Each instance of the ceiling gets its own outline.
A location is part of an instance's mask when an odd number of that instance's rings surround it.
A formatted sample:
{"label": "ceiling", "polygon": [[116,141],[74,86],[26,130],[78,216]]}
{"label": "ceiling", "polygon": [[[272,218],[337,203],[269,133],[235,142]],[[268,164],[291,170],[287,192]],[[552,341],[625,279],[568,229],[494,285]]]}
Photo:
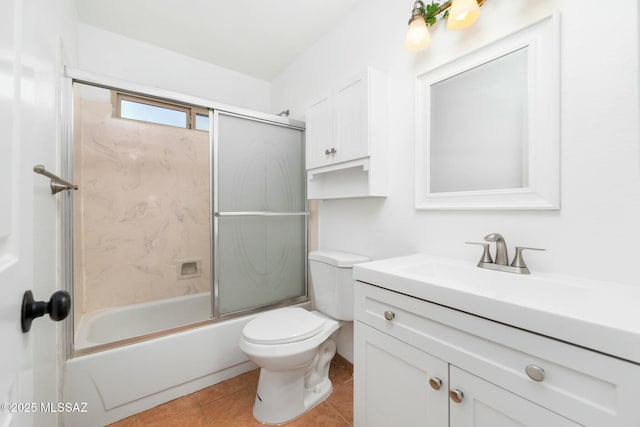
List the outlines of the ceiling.
{"label": "ceiling", "polygon": [[357,0],[260,0],[253,2],[230,0],[76,0],[80,22],[97,27],[265,80],[270,81],[308,47],[339,22],[342,16],[355,8]]}

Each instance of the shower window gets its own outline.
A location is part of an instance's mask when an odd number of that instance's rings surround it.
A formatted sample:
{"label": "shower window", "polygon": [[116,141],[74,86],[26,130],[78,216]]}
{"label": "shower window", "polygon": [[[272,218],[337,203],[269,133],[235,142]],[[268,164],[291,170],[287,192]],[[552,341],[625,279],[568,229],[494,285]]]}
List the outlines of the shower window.
{"label": "shower window", "polygon": [[193,127],[197,130],[209,131],[209,115],[207,114],[201,114],[195,113],[195,122],[194,120],[195,126]]}
{"label": "shower window", "polygon": [[207,110],[200,108],[161,101],[155,99],[133,95],[115,91],[113,92],[114,112],[116,117],[189,129],[193,129],[209,131],[209,118]]}

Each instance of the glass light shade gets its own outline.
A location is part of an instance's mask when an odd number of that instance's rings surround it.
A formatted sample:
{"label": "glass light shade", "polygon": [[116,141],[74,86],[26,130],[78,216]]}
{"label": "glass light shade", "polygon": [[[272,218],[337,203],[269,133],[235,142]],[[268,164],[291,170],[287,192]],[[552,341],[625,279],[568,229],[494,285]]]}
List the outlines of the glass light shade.
{"label": "glass light shade", "polygon": [[449,16],[447,20],[447,29],[454,30],[463,29],[472,25],[478,18],[480,14],[480,9],[477,0],[453,0],[449,12]]}
{"label": "glass light shade", "polygon": [[420,17],[415,19],[410,23],[406,38],[405,48],[407,51],[414,52],[426,48],[430,45],[431,39],[430,35],[425,22],[423,18]]}

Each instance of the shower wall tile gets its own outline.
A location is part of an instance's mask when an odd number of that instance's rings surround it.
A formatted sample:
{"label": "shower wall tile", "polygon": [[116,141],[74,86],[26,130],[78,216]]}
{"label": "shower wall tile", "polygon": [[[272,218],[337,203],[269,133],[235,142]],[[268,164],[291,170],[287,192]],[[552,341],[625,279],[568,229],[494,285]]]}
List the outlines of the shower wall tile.
{"label": "shower wall tile", "polygon": [[[111,104],[82,100],[78,110],[81,114],[80,135],[76,142],[74,177],[80,187],[75,205],[76,269],[75,285],[84,289],[84,310],[89,311],[209,291],[210,287],[210,198],[208,133],[111,117]],[[202,272],[199,277],[178,280],[178,261],[182,259],[201,259]]]}

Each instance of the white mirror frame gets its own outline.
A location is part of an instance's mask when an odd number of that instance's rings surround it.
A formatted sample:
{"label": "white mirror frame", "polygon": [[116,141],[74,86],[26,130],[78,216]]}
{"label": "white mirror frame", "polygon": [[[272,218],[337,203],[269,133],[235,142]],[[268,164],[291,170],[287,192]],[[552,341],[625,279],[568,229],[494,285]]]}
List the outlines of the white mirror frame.
{"label": "white mirror frame", "polygon": [[[559,39],[559,16],[555,13],[519,31],[450,62],[418,76],[416,84],[415,149],[415,209],[420,210],[553,210],[560,208],[560,126]],[[524,188],[510,188],[493,190],[446,192],[431,193],[430,188],[430,148],[431,86],[446,79],[523,48],[528,51],[528,81],[527,154],[528,186]],[[492,173],[488,167],[487,173]]]}

